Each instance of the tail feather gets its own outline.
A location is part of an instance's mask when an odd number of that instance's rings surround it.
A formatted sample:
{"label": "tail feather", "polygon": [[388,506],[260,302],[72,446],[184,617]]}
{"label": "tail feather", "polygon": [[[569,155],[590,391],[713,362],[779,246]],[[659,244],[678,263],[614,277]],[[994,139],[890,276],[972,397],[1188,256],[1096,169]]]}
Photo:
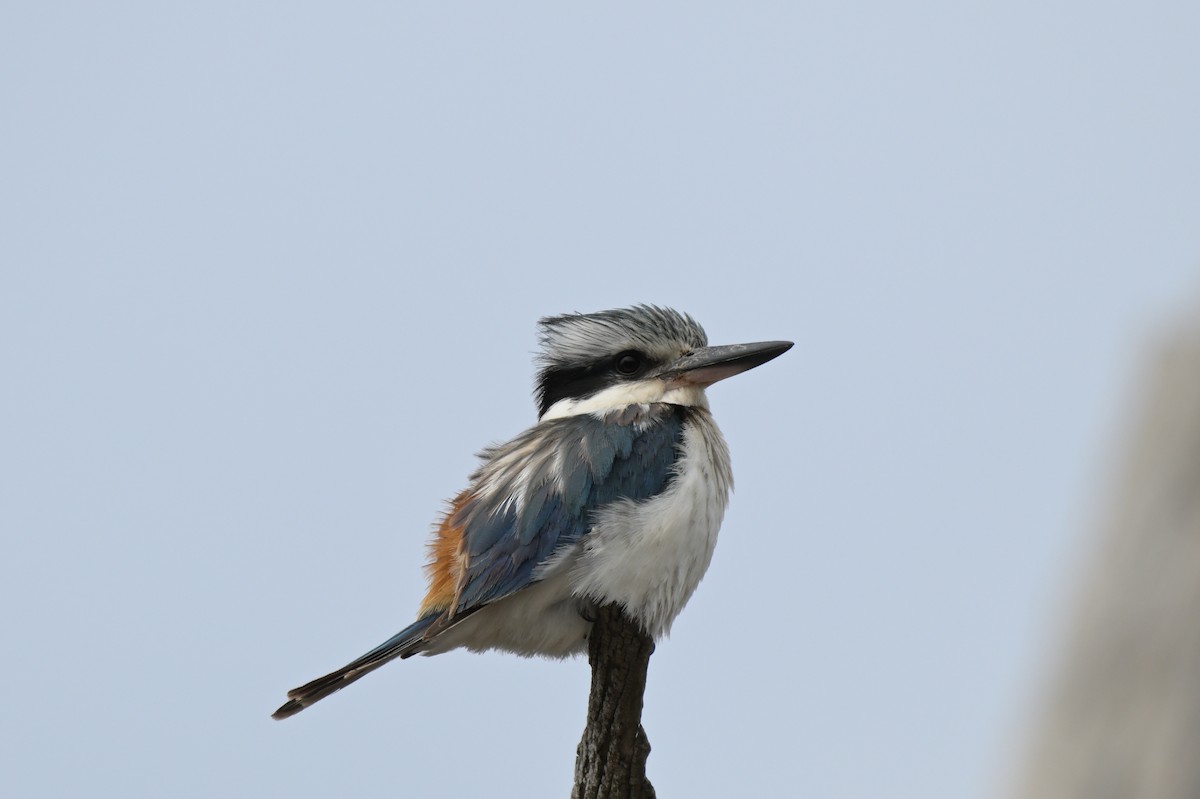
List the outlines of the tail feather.
{"label": "tail feather", "polygon": [[418,652],[425,639],[424,634],[439,617],[436,612],[419,620],[358,659],[335,671],[288,692],[289,700],[271,715],[277,720],[289,717],[357,680],[397,657],[407,657]]}

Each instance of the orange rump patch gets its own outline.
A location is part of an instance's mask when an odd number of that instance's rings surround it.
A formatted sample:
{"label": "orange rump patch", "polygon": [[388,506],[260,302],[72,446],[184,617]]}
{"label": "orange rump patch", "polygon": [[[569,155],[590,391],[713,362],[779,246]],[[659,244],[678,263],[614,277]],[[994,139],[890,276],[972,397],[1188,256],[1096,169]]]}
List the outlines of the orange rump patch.
{"label": "orange rump patch", "polygon": [[452,525],[451,521],[469,497],[469,491],[464,491],[455,498],[442,518],[428,547],[429,559],[425,569],[429,582],[429,588],[417,615],[423,616],[431,612],[440,612],[452,609],[456,601],[466,563],[463,530]]}

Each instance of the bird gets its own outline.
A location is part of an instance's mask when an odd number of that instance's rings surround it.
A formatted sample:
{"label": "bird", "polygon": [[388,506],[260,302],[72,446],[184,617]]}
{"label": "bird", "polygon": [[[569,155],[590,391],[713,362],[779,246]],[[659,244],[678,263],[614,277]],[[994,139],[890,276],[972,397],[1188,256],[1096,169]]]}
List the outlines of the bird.
{"label": "bird", "polygon": [[397,658],[439,654],[459,648],[561,658],[584,652],[597,608],[614,602],[654,641],[665,636],[699,584],[710,563],[733,483],[728,447],[711,414],[705,390],[714,383],[766,363],[794,346],[786,340],[709,347],[704,329],[688,314],[644,303],[627,308],[544,317],[538,323],[540,351],[534,396],[539,410],[536,423],[509,441],[483,449],[467,488],[452,499],[438,521],[428,547],[428,590],[411,625],[344,667],[292,690],[272,717],[286,719]]}

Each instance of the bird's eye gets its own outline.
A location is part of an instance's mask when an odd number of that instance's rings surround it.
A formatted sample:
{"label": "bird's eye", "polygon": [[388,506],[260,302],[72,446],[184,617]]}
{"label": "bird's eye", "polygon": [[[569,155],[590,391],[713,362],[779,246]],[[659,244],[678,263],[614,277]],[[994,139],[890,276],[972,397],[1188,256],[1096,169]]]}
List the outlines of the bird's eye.
{"label": "bird's eye", "polygon": [[642,355],[635,351],[627,351],[617,355],[614,361],[614,366],[617,372],[623,375],[632,375],[637,373],[642,367]]}

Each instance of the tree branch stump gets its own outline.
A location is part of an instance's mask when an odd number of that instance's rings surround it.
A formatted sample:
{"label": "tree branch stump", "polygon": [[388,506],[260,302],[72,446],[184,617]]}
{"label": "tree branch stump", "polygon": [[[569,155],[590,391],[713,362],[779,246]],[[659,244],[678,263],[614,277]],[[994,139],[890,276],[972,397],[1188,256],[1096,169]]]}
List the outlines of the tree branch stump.
{"label": "tree branch stump", "polygon": [[589,659],[592,675],[586,726],[578,748],[572,799],[654,799],[655,791],[644,773],[650,745],[640,721],[649,659],[655,648],[651,638],[616,605],[606,605],[599,608],[589,639]]}

